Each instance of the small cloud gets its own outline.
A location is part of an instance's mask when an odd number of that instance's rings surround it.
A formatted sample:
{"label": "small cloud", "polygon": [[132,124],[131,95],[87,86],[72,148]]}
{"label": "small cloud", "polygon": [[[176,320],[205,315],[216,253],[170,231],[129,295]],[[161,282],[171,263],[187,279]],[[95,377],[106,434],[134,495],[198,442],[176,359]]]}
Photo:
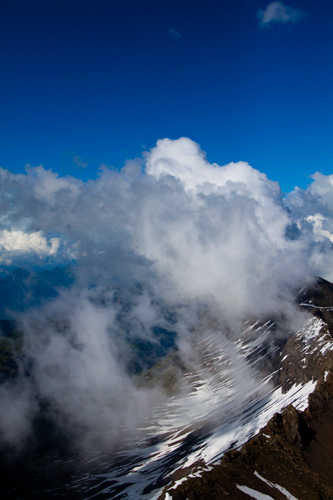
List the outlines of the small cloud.
{"label": "small cloud", "polygon": [[174,40],[178,40],[182,38],[182,34],[176,30],[172,28],[171,27],[168,31],[168,34],[169,38]]}
{"label": "small cloud", "polygon": [[294,23],[300,20],[304,16],[304,12],[302,10],[286,5],[283,2],[275,1],[270,3],[269,3],[265,9],[259,9],[257,14],[259,21],[262,26],[266,26],[272,23],[280,23],[284,24],[289,23]]}
{"label": "small cloud", "polygon": [[4,230],[0,232],[0,246],[1,250],[10,253],[35,253],[40,256],[47,255],[54,256],[58,251],[60,243],[59,238],[52,238],[48,241],[41,231],[26,233],[20,230]]}
{"label": "small cloud", "polygon": [[333,243],[333,233],[329,232],[328,230],[324,228],[324,224],[327,222],[327,218],[322,215],[323,214],[318,213],[317,214],[306,217],[305,220],[313,224],[313,231],[316,238],[326,238]]}
{"label": "small cloud", "polygon": [[82,168],[86,168],[88,164],[87,162],[82,161],[82,159],[77,155],[76,154],[73,158],[73,162],[78,166]]}

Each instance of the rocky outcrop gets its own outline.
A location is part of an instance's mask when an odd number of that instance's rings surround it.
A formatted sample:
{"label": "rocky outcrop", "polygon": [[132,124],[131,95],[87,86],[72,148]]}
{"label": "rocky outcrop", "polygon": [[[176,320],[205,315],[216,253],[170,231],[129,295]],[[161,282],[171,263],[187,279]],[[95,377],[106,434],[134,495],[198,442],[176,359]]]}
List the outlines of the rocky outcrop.
{"label": "rocky outcrop", "polygon": [[[288,336],[270,358],[264,357],[264,362],[270,362],[270,368],[278,366],[273,378],[274,384],[285,392],[296,384],[304,384],[312,380],[318,381],[315,391],[310,395],[308,408],[302,412],[290,405],[281,413],[276,413],[262,430],[238,450],[228,451],[219,463],[214,463],[207,472],[203,469],[196,475],[192,470],[183,475],[179,473],[174,477],[173,484],[165,489],[160,498],[184,499],[243,499],[260,494],[275,499],[286,498],[304,500],[320,499],[325,500],[333,499],[333,306],[333,284],[319,278],[311,288],[301,291],[297,299],[300,308],[310,313],[309,318],[301,330]],[[277,329],[276,325],[270,327],[272,333]],[[265,371],[264,363],[260,368]]]}
{"label": "rocky outcrop", "polygon": [[211,470],[203,473],[201,477],[188,479],[177,487],[166,490],[160,498],[166,498],[169,494],[173,500],[232,499],[244,499],[250,496],[243,492],[253,490],[274,499],[297,498],[301,500],[328,500],[333,498],[333,374],[329,373],[319,384],[309,400],[309,408],[304,412],[297,411],[293,406],[289,406],[280,414],[276,414],[262,430],[239,450],[227,452],[219,464],[214,466]]}

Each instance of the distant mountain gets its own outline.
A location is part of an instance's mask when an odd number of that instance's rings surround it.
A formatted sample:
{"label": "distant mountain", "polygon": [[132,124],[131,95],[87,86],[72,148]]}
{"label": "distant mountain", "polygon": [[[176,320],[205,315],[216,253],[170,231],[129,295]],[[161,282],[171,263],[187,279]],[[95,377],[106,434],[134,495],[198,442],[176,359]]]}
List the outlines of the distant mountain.
{"label": "distant mountain", "polygon": [[70,268],[61,266],[46,269],[14,267],[12,266],[0,266],[0,296],[1,300],[0,307],[0,319],[12,319],[12,313],[19,311],[23,311],[31,307],[39,305],[45,301],[50,299],[56,297],[58,293],[57,289],[61,287],[69,287],[73,282],[73,274]]}

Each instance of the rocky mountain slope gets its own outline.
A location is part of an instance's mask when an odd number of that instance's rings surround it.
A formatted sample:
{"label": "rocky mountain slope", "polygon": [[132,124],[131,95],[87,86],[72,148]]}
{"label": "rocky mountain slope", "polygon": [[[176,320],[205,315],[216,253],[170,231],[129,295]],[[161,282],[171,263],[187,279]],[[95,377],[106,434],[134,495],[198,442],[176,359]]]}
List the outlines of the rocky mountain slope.
{"label": "rocky mountain slope", "polygon": [[243,323],[239,334],[230,332],[221,343],[218,329],[224,327],[205,315],[193,333],[193,348],[188,360],[174,351],[137,378],[138,387],[159,385],[168,396],[163,403],[155,408],[149,421],[143,422],[134,442],[130,440],[111,454],[102,454],[85,461],[66,454],[66,440],[57,429],[51,429],[48,422],[38,424],[43,430],[45,449],[36,448],[15,462],[2,460],[2,470],[6,472],[2,490],[6,498],[82,498],[177,499],[244,498],[333,499],[333,482],[331,473],[333,464],[333,372],[333,285],[319,278],[313,287],[298,292],[297,308],[305,313],[295,330],[289,330],[284,318],[273,318],[259,321],[254,318]]}
{"label": "rocky mountain slope", "polygon": [[332,477],[333,463],[333,375],[332,371],[333,363],[333,285],[322,279],[318,279],[317,283],[310,289],[300,291],[298,299],[301,308],[308,310],[312,315],[298,332],[290,336],[280,352],[280,366],[274,376],[274,385],[281,388],[281,394],[291,392],[293,387],[298,387],[300,392],[307,386],[314,390],[308,396],[308,405],[305,397],[300,406],[297,399],[274,415],[259,432],[240,448],[235,447],[224,454],[221,460],[214,461],[208,471],[196,473],[191,471],[174,477],[173,485],[166,487],[160,498],[173,499],[200,499],[204,498],[221,499],[227,498],[240,499],[247,498],[270,499],[333,499],[333,481]]}

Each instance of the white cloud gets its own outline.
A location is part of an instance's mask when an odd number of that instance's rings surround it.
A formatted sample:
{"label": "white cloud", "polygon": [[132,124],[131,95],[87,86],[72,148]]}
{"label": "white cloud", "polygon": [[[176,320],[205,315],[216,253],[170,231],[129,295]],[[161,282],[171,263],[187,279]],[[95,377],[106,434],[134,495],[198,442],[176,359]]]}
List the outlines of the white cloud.
{"label": "white cloud", "polygon": [[[65,419],[64,426],[78,441],[79,448],[90,453],[97,449],[109,449],[130,432],[141,419],[150,412],[151,404],[148,398],[156,397],[154,391],[145,392],[135,388],[124,364],[120,362],[119,344],[116,335],[111,335],[112,328],[116,328],[116,319],[117,307],[109,297],[108,307],[97,301],[98,293],[76,290],[65,293],[57,300],[47,305],[44,309],[32,311],[24,317],[23,326],[25,332],[26,352],[34,361],[34,374],[36,383],[41,394],[50,401],[53,409]],[[43,331],[42,342],[38,332]]]}
{"label": "white cloud", "polygon": [[56,173],[55,173],[40,166],[34,168],[29,166],[27,168],[28,175],[26,179],[35,193],[36,199],[47,201],[50,205],[54,202],[56,197],[58,198],[62,195],[67,197],[68,193],[71,196],[76,197],[79,191],[80,181],[70,177],[61,177]]}
{"label": "white cloud", "polygon": [[316,213],[318,214],[307,216],[305,220],[313,224],[313,230],[315,237],[318,237],[319,239],[326,238],[333,243],[333,234],[323,227],[326,220],[326,219],[322,214]]}
{"label": "white cloud", "polygon": [[[125,283],[142,282],[156,287],[161,295],[184,300],[216,300],[223,309],[243,315],[252,310],[263,313],[275,308],[277,297],[311,272],[319,272],[310,268],[308,254],[314,250],[310,224],[304,225],[305,217],[319,213],[331,220],[333,215],[325,213],[321,205],[309,212],[303,207],[300,215],[295,207],[295,197],[290,212],[285,209],[278,184],[269,180],[265,175],[244,162],[231,163],[224,166],[209,163],[200,147],[188,138],[181,138],[177,140],[163,139],[144,157],[146,175],[133,163],[119,172],[105,168],[98,179],[85,183],[70,177],[62,177],[41,167],[28,169],[26,175],[16,175],[4,170],[0,171],[0,186],[4,195],[0,201],[1,212],[7,215],[3,229],[25,227],[25,233],[3,233],[2,240],[4,246],[52,255],[58,250],[59,242],[47,242],[43,234],[57,234],[66,245],[69,257],[76,255],[80,279],[95,283]],[[328,199],[331,192],[325,179],[317,176],[309,193],[301,193],[302,204],[317,197],[320,190],[323,199]],[[311,246],[305,238],[292,239],[286,238],[286,231],[297,219],[311,240]]]}
{"label": "white cloud", "polygon": [[148,197],[145,202],[144,220],[137,238],[141,252],[154,263],[155,268],[173,283],[171,290],[178,290],[185,297],[202,300],[215,299],[226,314],[248,314],[255,310],[261,313],[276,308],[277,298],[282,289],[288,290],[287,283],[296,282],[307,273],[303,243],[286,239],[286,229],[291,220],[281,203],[279,186],[264,175],[243,162],[233,163],[223,166],[208,163],[198,145],[185,137],[176,141],[160,140],[147,157],[147,172],[161,184],[169,184],[169,190],[161,192],[157,198]]}
{"label": "white cloud", "polygon": [[306,239],[309,247],[309,263],[316,272],[330,280],[333,280],[333,181],[333,175],[324,175],[318,172],[312,176],[313,181],[306,190],[296,188],[288,196],[285,201],[288,208],[299,228],[304,239]]}
{"label": "white cloud", "polygon": [[298,21],[304,16],[304,12],[302,10],[286,5],[283,2],[276,1],[269,3],[265,9],[259,9],[258,13],[258,17],[261,25],[265,26],[274,23],[293,23]]}
{"label": "white cloud", "polygon": [[55,256],[59,248],[60,242],[59,238],[50,238],[49,240],[39,231],[29,233],[19,230],[4,230],[0,232],[0,250],[10,253],[34,253],[40,256]]}
{"label": "white cloud", "polygon": [[[237,324],[240,319],[282,313],[293,317],[297,312],[289,309],[290,295],[315,273],[329,278],[333,268],[333,246],[328,233],[333,233],[333,177],[316,174],[308,190],[297,189],[283,200],[278,184],[245,162],[230,163],[224,166],[209,163],[199,145],[187,138],[160,140],[144,158],[145,173],[139,164],[132,162],[119,172],[104,168],[99,178],[86,183],[70,177],[62,177],[41,167],[31,168],[22,176],[0,169],[0,246],[5,255],[33,253],[46,256],[56,254],[63,242],[76,254],[77,285],[43,309],[36,310],[23,317],[29,359],[33,359],[34,379],[40,394],[51,402],[76,433],[87,437],[87,446],[93,442],[107,443],[117,441],[121,424],[134,426],[150,407],[150,393],[138,393],[126,373],[126,363],[129,357],[127,338],[150,336],[152,325],[164,325],[163,310],[175,311],[182,321],[174,326],[179,335],[179,345],[186,346],[202,306],[232,324]],[[29,390],[19,391],[13,412],[28,420],[35,407],[29,404]],[[0,430],[8,425],[8,436],[14,435],[13,425],[0,418]],[[18,419],[14,427],[24,428],[24,422]],[[47,234],[58,234],[60,238],[48,239]],[[7,394],[0,394],[0,401],[7,401]],[[215,334],[223,342],[223,330]],[[125,307],[122,323],[120,312],[123,303]]]}

